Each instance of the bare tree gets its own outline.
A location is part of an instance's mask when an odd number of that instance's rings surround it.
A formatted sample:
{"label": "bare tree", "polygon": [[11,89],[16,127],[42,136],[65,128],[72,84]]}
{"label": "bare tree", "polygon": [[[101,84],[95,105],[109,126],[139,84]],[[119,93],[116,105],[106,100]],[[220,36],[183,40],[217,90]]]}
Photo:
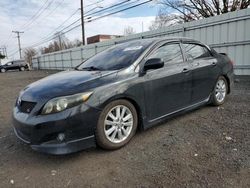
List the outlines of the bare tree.
{"label": "bare tree", "polygon": [[73,47],[78,47],[82,45],[82,41],[78,40],[80,39],[75,39],[73,43]]}
{"label": "bare tree", "polygon": [[24,51],[24,57],[26,61],[29,65],[31,68],[32,62],[32,57],[36,55],[37,53],[37,51],[33,48],[26,48]]}
{"label": "bare tree", "polygon": [[76,39],[74,41],[70,41],[63,33],[58,32],[54,34],[54,41],[50,42],[49,45],[40,49],[41,53],[44,54],[58,51],[81,46],[82,44],[80,40]]}
{"label": "bare tree", "polygon": [[[55,38],[54,36],[57,46],[58,44],[59,50],[61,50],[67,49],[67,42],[69,41],[66,37],[64,33],[60,32],[57,32],[54,34]],[[58,51],[57,49],[56,51]]]}
{"label": "bare tree", "polygon": [[82,44],[82,42],[78,39],[73,40],[75,41],[68,41],[66,44],[66,49],[77,47],[81,46]]}
{"label": "bare tree", "polygon": [[150,27],[149,25],[149,29],[150,31],[158,29],[169,26],[172,26],[178,24],[183,23],[183,20],[181,15],[179,14],[169,14],[162,10],[159,10],[158,15],[156,16],[154,21],[152,21]]}
{"label": "bare tree", "polygon": [[196,19],[211,17],[217,15],[223,14],[229,12],[235,11],[236,10],[248,8],[250,4],[250,0],[199,0],[158,0],[158,4],[162,5],[164,9],[167,13],[169,9],[173,9],[178,11],[182,16],[183,21],[198,20]]}
{"label": "bare tree", "polygon": [[136,32],[133,27],[129,26],[125,28],[124,29],[124,34],[125,36],[133,34],[137,33]]}

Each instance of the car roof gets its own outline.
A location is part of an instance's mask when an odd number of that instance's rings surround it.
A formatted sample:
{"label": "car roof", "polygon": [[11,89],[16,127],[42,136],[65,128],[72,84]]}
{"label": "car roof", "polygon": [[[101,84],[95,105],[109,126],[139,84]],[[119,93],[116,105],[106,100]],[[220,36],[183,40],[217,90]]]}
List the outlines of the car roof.
{"label": "car roof", "polygon": [[202,43],[199,41],[195,40],[191,38],[185,37],[154,37],[156,38],[151,38],[135,39],[129,39],[125,41],[121,41],[120,43],[130,42],[135,41],[141,42],[143,41],[151,43],[149,42],[153,43],[151,44],[160,42],[165,41],[182,41],[189,42]]}
{"label": "car roof", "polygon": [[153,41],[157,42],[166,41],[181,41],[192,42],[196,42],[200,43],[200,42],[191,38],[185,37],[156,37],[158,38],[154,38]]}

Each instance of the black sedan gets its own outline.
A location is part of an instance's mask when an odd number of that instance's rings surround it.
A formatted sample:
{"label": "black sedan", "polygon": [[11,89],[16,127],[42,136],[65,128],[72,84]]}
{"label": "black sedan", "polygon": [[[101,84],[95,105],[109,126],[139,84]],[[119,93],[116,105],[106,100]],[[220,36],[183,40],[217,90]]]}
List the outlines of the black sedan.
{"label": "black sedan", "polygon": [[13,111],[13,118],[14,130],[18,138],[30,145],[35,150],[52,154],[67,154],[98,145],[105,149],[117,149],[128,143],[135,134],[137,129],[146,129],[177,114],[208,104],[219,105],[223,104],[232,87],[233,81],[233,63],[225,54],[220,54],[209,47],[197,41],[185,38],[159,38],[157,39],[147,39],[130,41],[116,45],[98,54],[79,65],[75,70],[61,72],[32,83],[21,91]]}

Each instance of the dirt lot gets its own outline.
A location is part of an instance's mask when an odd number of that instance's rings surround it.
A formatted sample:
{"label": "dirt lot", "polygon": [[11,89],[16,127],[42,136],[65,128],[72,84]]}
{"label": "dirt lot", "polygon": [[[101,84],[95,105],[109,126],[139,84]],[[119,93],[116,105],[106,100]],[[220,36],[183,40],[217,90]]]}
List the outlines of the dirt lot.
{"label": "dirt lot", "polygon": [[53,73],[44,71],[31,71],[29,72],[10,72],[0,75],[0,187],[109,187],[221,187],[250,187],[250,78],[239,78],[234,90],[224,105],[219,108],[207,106],[168,121],[146,131],[137,133],[133,140],[125,147],[116,151],[106,151],[99,149],[91,149],[70,155],[62,156],[54,156],[37,153],[18,141],[12,131],[11,118],[12,107],[19,92],[23,87],[32,82]]}

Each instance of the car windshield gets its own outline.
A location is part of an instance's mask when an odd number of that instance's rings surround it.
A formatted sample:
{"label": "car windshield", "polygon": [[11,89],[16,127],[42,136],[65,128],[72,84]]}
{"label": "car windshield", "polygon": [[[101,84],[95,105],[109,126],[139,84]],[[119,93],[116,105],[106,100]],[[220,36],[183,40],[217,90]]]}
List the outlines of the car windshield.
{"label": "car windshield", "polygon": [[109,70],[119,70],[130,66],[149,46],[152,42],[153,41],[143,40],[141,41],[137,41],[127,42],[122,44],[116,45],[115,46],[103,51],[84,62],[79,66],[75,69],[80,70],[86,70],[91,71],[98,70],[102,71]]}

